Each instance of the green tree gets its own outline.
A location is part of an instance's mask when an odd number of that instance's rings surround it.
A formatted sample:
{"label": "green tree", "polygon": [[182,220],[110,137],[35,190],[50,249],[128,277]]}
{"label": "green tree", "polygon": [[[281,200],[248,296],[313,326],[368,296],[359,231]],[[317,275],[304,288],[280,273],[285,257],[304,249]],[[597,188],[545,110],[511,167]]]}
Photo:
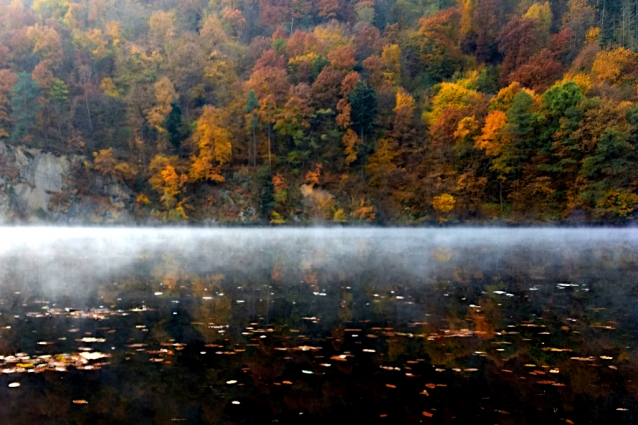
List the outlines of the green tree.
{"label": "green tree", "polygon": [[588,183],[580,196],[585,203],[594,209],[595,215],[599,218],[609,218],[613,219],[624,218],[638,206],[638,197],[627,190],[638,177],[636,166],[638,162],[635,143],[632,143],[631,134],[612,128],[605,130],[596,146],[595,152],[583,160],[580,172],[587,178]]}
{"label": "green tree", "polygon": [[377,98],[375,90],[371,87],[367,86],[361,81],[357,81],[353,90],[347,96],[352,109],[350,115],[352,122],[352,126],[360,135],[361,140],[364,141],[364,134],[371,132],[377,112]]}
{"label": "green tree", "polygon": [[167,132],[169,136],[169,141],[173,147],[177,150],[179,150],[182,141],[184,137],[184,133],[182,130],[182,111],[180,106],[178,102],[174,100],[170,105],[171,106],[171,110],[164,121],[163,125]]}
{"label": "green tree", "polygon": [[11,120],[14,125],[10,140],[16,143],[30,141],[33,137],[32,133],[35,122],[36,114],[42,107],[36,101],[40,94],[40,89],[37,82],[33,81],[30,74],[26,72],[22,72],[18,74],[16,83],[11,93]]}

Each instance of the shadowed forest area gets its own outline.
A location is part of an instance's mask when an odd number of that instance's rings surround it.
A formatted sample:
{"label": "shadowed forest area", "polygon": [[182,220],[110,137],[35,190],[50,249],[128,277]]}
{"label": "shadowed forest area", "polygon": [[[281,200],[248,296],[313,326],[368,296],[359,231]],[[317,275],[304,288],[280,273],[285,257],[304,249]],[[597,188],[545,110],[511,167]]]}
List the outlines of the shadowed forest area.
{"label": "shadowed forest area", "polygon": [[[141,223],[150,220],[234,223],[369,222],[392,224],[503,221],[518,223],[567,222],[623,223],[635,220],[638,203],[638,54],[638,0],[507,0],[137,0],[0,0],[0,145],[12,148],[34,149],[73,158],[68,187],[49,200],[59,210],[81,198],[98,204],[111,202],[94,182],[115,181],[131,193],[130,216]],[[0,155],[1,189],[10,194],[21,168]]]}

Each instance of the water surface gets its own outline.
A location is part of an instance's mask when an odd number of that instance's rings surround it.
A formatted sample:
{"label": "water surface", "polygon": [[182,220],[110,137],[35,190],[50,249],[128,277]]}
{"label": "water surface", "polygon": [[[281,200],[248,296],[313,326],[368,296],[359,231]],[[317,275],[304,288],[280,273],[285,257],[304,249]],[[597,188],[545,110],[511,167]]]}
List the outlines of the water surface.
{"label": "water surface", "polygon": [[13,424],[164,424],[323,423],[340,420],[356,423],[591,424],[634,424],[638,398],[638,231],[631,229],[126,229],[3,228],[0,235],[0,420]]}

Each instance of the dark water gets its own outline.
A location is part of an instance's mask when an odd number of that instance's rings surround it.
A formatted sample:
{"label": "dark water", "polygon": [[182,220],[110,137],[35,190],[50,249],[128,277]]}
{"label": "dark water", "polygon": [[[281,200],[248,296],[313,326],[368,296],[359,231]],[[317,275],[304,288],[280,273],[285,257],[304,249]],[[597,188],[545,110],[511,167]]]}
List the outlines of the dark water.
{"label": "dark water", "polygon": [[168,424],[329,423],[546,424],[638,424],[638,231],[630,229],[402,230],[210,230],[32,229],[0,229],[0,424]]}

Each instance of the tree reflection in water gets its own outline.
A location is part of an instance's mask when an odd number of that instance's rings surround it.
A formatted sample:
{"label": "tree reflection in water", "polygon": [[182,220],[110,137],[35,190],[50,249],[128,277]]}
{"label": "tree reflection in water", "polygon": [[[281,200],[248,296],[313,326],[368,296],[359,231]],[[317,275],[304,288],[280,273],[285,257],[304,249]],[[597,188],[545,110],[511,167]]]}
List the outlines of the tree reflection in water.
{"label": "tree reflection in water", "polygon": [[157,244],[120,245],[116,242],[95,250],[66,240],[34,251],[25,244],[3,252],[0,293],[0,417],[3,423],[19,424],[307,423],[335,421],[399,423],[408,422],[501,424],[552,423],[631,424],[638,407],[638,247],[629,231],[605,231],[616,237],[592,238],[599,231],[565,231],[556,235],[511,231],[512,238],[443,239],[439,233],[412,231],[392,233],[339,231],[321,236],[300,232],[250,238],[246,232],[232,238],[207,233]]}

